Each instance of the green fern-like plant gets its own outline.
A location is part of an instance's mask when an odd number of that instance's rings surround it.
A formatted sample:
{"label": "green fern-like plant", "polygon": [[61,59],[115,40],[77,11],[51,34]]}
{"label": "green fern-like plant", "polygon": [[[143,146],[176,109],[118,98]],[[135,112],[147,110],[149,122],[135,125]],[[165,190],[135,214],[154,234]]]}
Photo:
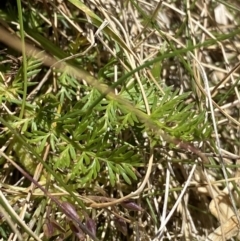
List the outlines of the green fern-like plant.
{"label": "green fern-like plant", "polygon": [[[27,101],[24,120],[9,116],[6,118],[14,128],[21,128],[25,141],[31,145],[37,153],[41,154],[48,142],[52,151],[48,163],[56,172],[60,169],[67,172],[70,180],[76,182],[80,185],[90,184],[98,178],[107,179],[113,187],[119,179],[129,184],[137,180],[135,168],[144,163],[141,151],[143,147],[143,132],[151,132],[151,126],[141,120],[135,111],[130,111],[123,103],[119,103],[117,99],[104,98],[100,101],[96,102],[101,96],[101,92],[85,84],[81,84],[73,77],[62,71],[58,78],[59,90],[56,95],[49,93],[36,98],[34,102]],[[169,135],[187,141],[191,141],[197,138],[207,136],[209,129],[204,122],[204,113],[200,114],[193,111],[193,104],[185,104],[188,93],[178,95],[178,90],[174,91],[169,87],[164,88],[164,93],[157,91],[156,87],[143,78],[142,83],[152,113],[149,117],[150,122]],[[120,97],[132,102],[137,110],[145,113],[145,104],[138,85],[134,83],[123,86],[119,92]],[[12,144],[18,160],[29,172],[33,173],[36,162],[24,148],[24,144],[20,144],[14,139]],[[2,91],[1,100],[12,102],[22,105],[17,96],[21,94],[21,71],[6,91]],[[30,60],[27,72],[29,77],[36,75],[39,71],[39,61]],[[158,133],[151,133],[152,139],[160,141]],[[5,88],[1,82],[0,87]],[[137,145],[136,138],[140,140]],[[36,84],[32,82],[29,86]]]}

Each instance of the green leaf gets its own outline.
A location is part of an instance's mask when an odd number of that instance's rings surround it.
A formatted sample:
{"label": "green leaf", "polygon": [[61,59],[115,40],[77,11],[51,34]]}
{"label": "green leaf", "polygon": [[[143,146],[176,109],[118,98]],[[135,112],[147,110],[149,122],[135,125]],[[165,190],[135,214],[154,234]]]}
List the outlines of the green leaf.
{"label": "green leaf", "polygon": [[116,178],[116,177],[113,172],[112,169],[112,167],[110,163],[107,163],[108,170],[110,182],[111,186],[115,186]]}
{"label": "green leaf", "polygon": [[65,148],[65,150],[61,152],[59,158],[54,165],[54,167],[55,169],[60,168],[65,168],[70,166],[71,161],[69,153],[69,147]]}
{"label": "green leaf", "polygon": [[137,177],[132,169],[131,165],[129,164],[124,163],[123,165],[122,163],[122,165],[128,176],[130,176],[133,180],[137,180]]}
{"label": "green leaf", "polygon": [[88,154],[84,152],[82,155],[84,159],[86,165],[89,165],[91,161],[88,155],[86,155]]}
{"label": "green leaf", "polygon": [[131,180],[129,178],[126,174],[127,173],[122,172],[121,175],[126,182],[130,185],[132,184]]}
{"label": "green leaf", "polygon": [[55,153],[56,149],[55,146],[55,142],[57,142],[57,139],[54,134],[50,134],[50,144],[51,148]]}
{"label": "green leaf", "polygon": [[69,151],[71,159],[75,160],[76,158],[76,153],[74,147],[70,145],[69,147]]}

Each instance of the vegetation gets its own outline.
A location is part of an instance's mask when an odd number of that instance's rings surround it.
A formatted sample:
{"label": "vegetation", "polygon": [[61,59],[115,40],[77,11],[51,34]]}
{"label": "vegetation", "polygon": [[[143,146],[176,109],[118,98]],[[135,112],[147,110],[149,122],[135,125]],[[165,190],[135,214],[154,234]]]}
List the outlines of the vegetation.
{"label": "vegetation", "polygon": [[[219,236],[223,241],[238,235],[229,233],[224,229],[229,217],[224,220],[220,217],[229,207],[238,218],[238,171],[239,149],[239,51],[239,2],[233,0],[226,3],[219,0],[212,2],[182,1],[152,1],[146,2],[138,0],[120,1],[88,1],[66,0],[61,2],[44,0],[38,1],[1,1],[0,45],[1,49],[0,64],[1,147],[0,234],[2,240],[99,240],[199,240],[220,240],[215,238],[217,227],[221,227]],[[218,201],[223,193],[226,201]]]}

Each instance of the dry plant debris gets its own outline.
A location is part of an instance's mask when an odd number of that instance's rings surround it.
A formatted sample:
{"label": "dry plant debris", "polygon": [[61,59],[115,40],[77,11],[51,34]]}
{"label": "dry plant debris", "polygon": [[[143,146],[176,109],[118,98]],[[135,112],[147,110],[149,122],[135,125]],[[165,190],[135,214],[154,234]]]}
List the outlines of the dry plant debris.
{"label": "dry plant debris", "polygon": [[[0,40],[1,44],[0,95],[1,149],[0,232],[1,240],[137,240],[239,240],[239,162],[240,158],[239,141],[239,108],[240,104],[239,85],[239,38],[240,34],[239,1],[190,1],[94,0],[82,1],[74,0],[52,1],[47,0],[31,1],[20,0],[23,24],[14,1],[1,2]],[[28,61],[22,53],[21,27],[25,32],[25,51]]]}

